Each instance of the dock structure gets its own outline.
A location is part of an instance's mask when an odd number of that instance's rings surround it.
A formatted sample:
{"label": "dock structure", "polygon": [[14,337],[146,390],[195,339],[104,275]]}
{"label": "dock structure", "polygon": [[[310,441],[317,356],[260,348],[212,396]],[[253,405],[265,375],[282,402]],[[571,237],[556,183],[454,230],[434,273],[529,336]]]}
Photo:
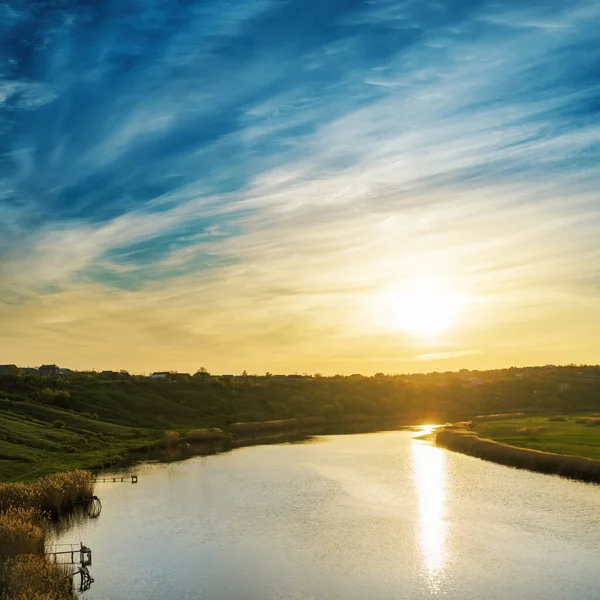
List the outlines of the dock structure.
{"label": "dock structure", "polygon": [[94,581],[94,580],[91,576],[87,567],[82,565],[73,575],[74,576],[78,574],[80,575],[80,582],[79,591],[85,591],[89,589]]}
{"label": "dock structure", "polygon": [[138,482],[138,478],[137,474],[131,474],[133,475],[122,476],[95,478],[91,481],[94,483],[120,482],[131,482],[131,484],[135,484]]}
{"label": "dock structure", "polygon": [[90,497],[81,499],[73,504],[83,506],[87,513],[90,518],[97,518],[100,514],[102,510],[102,505],[100,499],[95,495]]}
{"label": "dock structure", "polygon": [[79,565],[82,567],[87,567],[92,565],[92,553],[91,549],[87,547],[80,542],[80,544],[57,544],[46,550],[45,554],[57,563]]}

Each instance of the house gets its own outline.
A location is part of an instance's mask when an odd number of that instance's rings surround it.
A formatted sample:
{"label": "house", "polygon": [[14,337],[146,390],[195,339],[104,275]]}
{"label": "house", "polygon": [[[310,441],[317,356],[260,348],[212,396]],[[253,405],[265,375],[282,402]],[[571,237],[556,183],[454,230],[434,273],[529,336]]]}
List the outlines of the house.
{"label": "house", "polygon": [[37,375],[39,374],[39,370],[35,368],[25,367],[26,368],[21,368],[21,372],[25,375]]}
{"label": "house", "polygon": [[43,376],[49,376],[56,377],[60,375],[60,371],[59,367],[55,364],[51,364],[49,365],[41,365],[39,369],[39,374]]}
{"label": "house", "polygon": [[59,374],[65,376],[63,375],[68,375],[72,373],[72,370],[67,368],[60,368],[59,370]]}
{"label": "house", "polygon": [[107,379],[116,379],[119,377],[119,373],[115,371],[109,370],[104,370],[99,373],[100,377]]}
{"label": "house", "polygon": [[150,377],[153,379],[164,379],[171,374],[168,372],[153,372]]}
{"label": "house", "polygon": [[18,371],[19,370],[17,366],[13,364],[10,364],[6,365],[0,365],[0,375],[13,373]]}

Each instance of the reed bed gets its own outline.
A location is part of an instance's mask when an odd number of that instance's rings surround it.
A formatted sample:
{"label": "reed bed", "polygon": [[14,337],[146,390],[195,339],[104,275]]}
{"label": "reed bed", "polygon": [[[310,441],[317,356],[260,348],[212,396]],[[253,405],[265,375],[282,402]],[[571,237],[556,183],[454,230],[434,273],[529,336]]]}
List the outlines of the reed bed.
{"label": "reed bed", "polygon": [[42,556],[31,554],[26,554],[0,562],[0,600],[74,600],[72,581],[67,570],[64,566],[50,563]]}
{"label": "reed bed", "polygon": [[315,416],[311,417],[303,417],[301,420],[301,424],[303,427],[307,427],[327,425],[329,421],[326,417],[322,416]]}
{"label": "reed bed", "polygon": [[90,473],[82,470],[51,475],[28,483],[0,483],[0,600],[73,600],[72,582],[68,575],[60,565],[51,564],[44,558],[44,549],[46,533],[45,525],[49,523],[51,515],[60,515],[72,508],[77,502],[93,495],[94,487]]}
{"label": "reed bed", "polygon": [[190,431],[186,434],[186,440],[190,442],[203,442],[220,440],[226,437],[225,433],[219,428],[206,428],[204,429],[197,429]]}
{"label": "reed bed", "polygon": [[489,421],[509,419],[515,418],[515,419],[524,417],[526,413],[520,412],[514,412],[512,413],[500,413],[484,415],[479,415],[475,417],[475,420],[480,422],[485,421]]}
{"label": "reed bed", "polygon": [[301,427],[301,420],[294,418],[290,419],[286,419],[266,421],[250,422],[240,422],[231,424],[230,429],[233,433],[248,433],[272,431],[297,428]]}
{"label": "reed bed", "polygon": [[514,431],[517,435],[521,435],[530,439],[537,439],[540,433],[544,432],[547,428],[540,426],[533,426],[529,427],[524,427],[518,428]]}
{"label": "reed bed", "polygon": [[0,557],[13,556],[21,554],[42,554],[44,549],[45,533],[41,525],[43,518],[41,513],[33,509],[13,508],[0,514]]}
{"label": "reed bed", "polygon": [[549,474],[554,474],[582,481],[600,483],[600,461],[581,457],[558,454],[516,447],[479,437],[475,432],[444,429],[437,433],[436,442],[440,446],[486,460],[513,467]]}
{"label": "reed bed", "polygon": [[163,436],[162,440],[162,444],[167,447],[175,446],[180,442],[181,436],[179,432],[175,431],[166,431]]}
{"label": "reed bed", "polygon": [[0,483],[0,512],[5,512],[13,508],[26,509],[32,509],[57,515],[70,508],[77,502],[93,495],[94,487],[90,473],[82,470],[54,474],[26,483]]}

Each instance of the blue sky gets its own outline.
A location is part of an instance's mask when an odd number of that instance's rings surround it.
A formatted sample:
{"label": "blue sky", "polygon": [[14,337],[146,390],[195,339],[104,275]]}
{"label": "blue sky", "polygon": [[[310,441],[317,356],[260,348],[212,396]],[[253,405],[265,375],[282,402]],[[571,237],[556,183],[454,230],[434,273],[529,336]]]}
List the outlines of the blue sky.
{"label": "blue sky", "polygon": [[[193,369],[205,364],[211,370],[389,372],[552,362],[598,362],[593,342],[600,284],[600,202],[598,198],[600,135],[600,4],[587,0],[571,2],[277,1],[64,2],[0,2],[0,318],[5,326],[2,361],[29,364],[60,361],[76,368]],[[398,327],[398,294],[424,276],[440,294],[461,296],[461,315],[445,334],[421,339]]]}

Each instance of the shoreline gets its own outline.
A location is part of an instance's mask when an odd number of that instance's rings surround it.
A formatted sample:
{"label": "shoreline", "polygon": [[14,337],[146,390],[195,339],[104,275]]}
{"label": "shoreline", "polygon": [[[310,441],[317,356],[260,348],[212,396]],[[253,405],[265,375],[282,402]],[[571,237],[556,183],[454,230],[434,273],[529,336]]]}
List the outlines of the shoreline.
{"label": "shoreline", "polygon": [[566,455],[519,447],[480,437],[476,432],[460,429],[443,428],[437,432],[435,441],[436,445],[447,449],[502,465],[550,475],[555,475],[588,483],[600,484],[600,461],[588,458],[571,455]]}
{"label": "shoreline", "polygon": [[245,426],[250,425],[244,433],[232,434],[225,432],[212,438],[195,441],[182,438],[178,443],[168,446],[157,444],[134,449],[127,453],[119,463],[93,471],[95,473],[119,473],[123,470],[144,463],[163,463],[176,462],[199,456],[205,456],[223,453],[246,447],[284,443],[301,443],[309,441],[313,436],[355,434],[410,429],[420,427],[412,422],[384,419],[372,419],[341,422],[330,422],[318,424],[301,424],[294,427],[285,426],[275,429],[270,422],[261,422],[265,427],[256,427],[260,423],[240,424]]}

